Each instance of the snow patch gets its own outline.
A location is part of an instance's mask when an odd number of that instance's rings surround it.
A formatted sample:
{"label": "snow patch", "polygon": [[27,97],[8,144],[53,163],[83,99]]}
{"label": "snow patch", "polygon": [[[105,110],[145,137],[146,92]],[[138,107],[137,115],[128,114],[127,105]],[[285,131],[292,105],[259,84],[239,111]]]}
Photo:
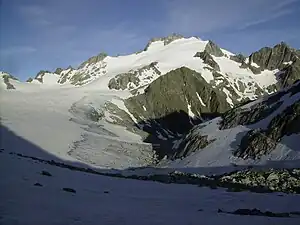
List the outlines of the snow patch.
{"label": "snow patch", "polygon": [[206,105],[203,101],[201,97],[198,93],[197,91],[196,94],[201,104],[202,105],[206,107]]}

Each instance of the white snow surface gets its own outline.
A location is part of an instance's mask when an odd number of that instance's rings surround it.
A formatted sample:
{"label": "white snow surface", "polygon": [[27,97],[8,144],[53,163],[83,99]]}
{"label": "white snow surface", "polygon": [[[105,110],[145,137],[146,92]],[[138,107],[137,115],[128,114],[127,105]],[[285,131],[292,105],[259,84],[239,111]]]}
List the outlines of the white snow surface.
{"label": "white snow surface", "polygon": [[[126,109],[123,102],[120,97],[113,94],[109,94],[87,91],[86,88],[71,88],[49,89],[39,89],[31,92],[9,91],[3,91],[0,104],[4,106],[0,108],[1,124],[11,130],[24,139],[39,147],[44,151],[61,159],[75,162],[80,161],[96,167],[109,168],[123,168],[143,166],[147,164],[151,157],[152,150],[149,144],[143,143],[140,136],[129,131],[124,127],[118,126],[102,120],[97,123],[93,123],[87,119],[87,114],[93,108],[102,111],[105,102],[115,100],[112,102],[118,104],[122,109]],[[28,150],[19,150],[28,153]]]}
{"label": "white snow surface", "polygon": [[[212,190],[191,185],[173,184],[163,184],[155,182],[123,179],[90,174],[57,167],[8,154],[12,146],[0,154],[0,200],[0,224],[5,225],[17,224],[28,225],[36,224],[51,225],[75,224],[90,225],[102,224],[107,225],[124,224],[133,225],[137,224],[154,225],[170,224],[175,225],[197,224],[201,223],[206,225],[231,224],[256,224],[261,225],[270,224],[279,225],[283,224],[294,225],[299,223],[299,218],[276,218],[257,216],[242,216],[217,213],[218,209],[233,211],[240,208],[257,208],[263,211],[269,210],[275,212],[300,211],[299,203],[300,199],[299,195],[262,194],[243,192],[238,193],[226,191],[222,189]],[[62,188],[73,188],[77,193],[64,192]],[[23,146],[18,146],[19,143],[14,142],[13,150],[18,151]],[[42,170],[50,172],[51,177],[41,175]],[[34,186],[35,182],[43,186]]]}

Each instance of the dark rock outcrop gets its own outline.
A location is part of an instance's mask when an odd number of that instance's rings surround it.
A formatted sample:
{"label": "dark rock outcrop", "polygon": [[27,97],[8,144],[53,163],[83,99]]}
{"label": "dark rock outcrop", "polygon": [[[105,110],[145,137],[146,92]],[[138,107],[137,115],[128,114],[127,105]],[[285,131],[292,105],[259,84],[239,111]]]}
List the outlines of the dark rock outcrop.
{"label": "dark rock outcrop", "polygon": [[[161,75],[161,73],[157,68],[157,62],[153,62],[148,65],[133,71],[129,71],[128,73],[123,73],[118,75],[110,80],[108,86],[110,89],[123,90],[127,88],[130,90],[134,89],[137,87],[139,87],[141,81],[140,77],[142,74],[143,73],[149,70],[153,70],[155,74],[160,75]],[[151,81],[152,77],[150,76],[145,79],[148,79],[148,82]]]}
{"label": "dark rock outcrop", "polygon": [[280,141],[285,135],[298,134],[300,133],[300,100],[295,102],[295,103],[288,107],[281,113],[273,118],[265,130],[254,130],[250,131],[242,138],[241,143],[238,149],[234,153],[235,156],[244,158],[248,158],[257,159],[264,155],[269,154],[277,145]]}
{"label": "dark rock outcrop", "polygon": [[[299,80],[299,57],[297,54],[297,50],[293,49],[283,42],[279,43],[272,48],[268,47],[265,47],[251,54],[249,57],[248,63],[245,62],[245,60],[242,61],[241,68],[249,68],[254,74],[258,74],[265,70],[273,70],[277,69],[284,72],[280,72],[281,75],[280,80],[283,80],[282,85],[282,87],[287,87],[285,86],[290,85],[298,78]],[[235,57],[231,57],[234,61],[239,61],[239,59]],[[256,64],[258,67],[252,65],[252,62]],[[286,80],[290,80],[287,83]],[[283,74],[285,74],[282,79]]]}
{"label": "dark rock outcrop", "polygon": [[72,193],[76,193],[76,190],[72,188],[63,188],[63,191]]}
{"label": "dark rock outcrop", "polygon": [[47,73],[52,73],[50,71],[46,70],[42,70],[38,72],[35,78],[37,80],[42,83],[43,83],[43,76]]}
{"label": "dark rock outcrop", "polygon": [[33,80],[33,78],[29,77],[26,81],[26,82],[31,83]]}
{"label": "dark rock outcrop", "polygon": [[198,57],[202,59],[204,63],[212,67],[214,70],[219,71],[220,71],[220,68],[218,64],[214,60],[212,56],[205,50],[202,52],[197,52],[194,56],[194,57]]}
{"label": "dark rock outcrop", "polygon": [[264,212],[258,209],[254,208],[255,209],[238,209],[232,212],[224,211],[220,209],[219,208],[218,213],[224,213],[236,215],[240,215],[257,216],[274,217],[283,217],[287,218],[292,217],[290,216],[294,214],[292,213],[276,213],[269,211]]}
{"label": "dark rock outcrop", "polygon": [[270,70],[281,69],[284,67],[284,62],[288,62],[292,61],[292,62],[296,60],[295,53],[286,43],[282,42],[281,43],[276,45],[272,48],[266,47],[256,52],[255,52],[249,56],[249,63],[253,62],[257,64],[261,69],[262,70],[266,69]]}
{"label": "dark rock outcrop", "polygon": [[52,176],[52,174],[47,171],[43,170],[41,173],[41,175],[48,176]]}
{"label": "dark rock outcrop", "polygon": [[292,64],[287,66],[279,72],[279,74],[277,78],[279,81],[281,89],[282,88],[288,87],[292,85],[298,80],[300,80],[300,59],[296,59]]}
{"label": "dark rock outcrop", "polygon": [[10,82],[10,80],[19,80],[13,76],[9,74],[3,74],[2,76],[3,80],[6,85],[6,89],[11,90],[16,89]]}
{"label": "dark rock outcrop", "polygon": [[159,41],[163,41],[165,46],[166,45],[167,45],[175,40],[181,39],[185,37],[184,36],[179,34],[174,33],[170,35],[165,37],[156,38],[152,38],[148,43],[144,49],[144,51],[147,51],[150,45],[154,42]]}
{"label": "dark rock outcrop", "polygon": [[246,57],[244,55],[240,54],[231,56],[230,55],[230,59],[236,62],[241,63],[245,62]]}
{"label": "dark rock outcrop", "polygon": [[222,120],[220,124],[220,129],[229,129],[235,127],[239,125],[249,125],[254,124],[260,121],[268,116],[277,109],[279,108],[282,103],[280,101],[274,104],[272,104],[267,100],[265,101],[257,104],[252,107],[247,108],[237,107],[228,111],[222,115]]}
{"label": "dark rock outcrop", "polygon": [[108,56],[107,54],[102,52],[102,53],[99,54],[90,58],[86,61],[84,62],[78,67],[79,69],[84,67],[85,65],[89,64],[93,64],[103,60]]}
{"label": "dark rock outcrop", "polygon": [[194,127],[191,131],[190,130],[187,136],[182,140],[176,149],[175,154],[170,158],[172,159],[176,159],[186,157],[190,155],[192,153],[196,151],[198,151],[204,148],[214,141],[215,140],[209,140],[207,135],[199,135],[196,126],[196,130]]}
{"label": "dark rock outcrop", "polygon": [[[175,118],[172,117],[172,121],[167,122],[167,127],[176,132],[182,132],[184,127],[180,126],[182,125],[177,126],[178,122],[185,120],[190,124],[189,114],[191,110],[195,116],[201,118],[201,114],[207,114],[220,113],[224,112],[230,108],[230,105],[227,103],[225,93],[213,88],[202,78],[200,74],[185,67],[184,67],[171,71],[157,79],[146,88],[144,94],[138,95],[130,98],[125,101],[125,104],[134,117],[141,121],[153,120],[166,117],[171,114],[174,114]],[[175,113],[176,111],[180,117],[180,118],[176,118]],[[185,119],[181,118],[185,114]]]}
{"label": "dark rock outcrop", "polygon": [[54,73],[55,73],[59,75],[60,75],[60,73],[64,70],[61,68],[57,68]]}
{"label": "dark rock outcrop", "polygon": [[210,40],[209,41],[206,46],[205,49],[205,50],[207,53],[217,57],[221,57],[225,55],[224,54],[220,48],[220,47]]}

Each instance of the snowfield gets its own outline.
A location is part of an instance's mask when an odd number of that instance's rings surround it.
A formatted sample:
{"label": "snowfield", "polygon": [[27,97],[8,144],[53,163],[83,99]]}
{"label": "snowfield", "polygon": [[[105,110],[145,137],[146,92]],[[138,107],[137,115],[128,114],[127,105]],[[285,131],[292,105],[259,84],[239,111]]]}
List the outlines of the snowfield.
{"label": "snowfield", "polygon": [[[0,196],[0,223],[4,225],[19,224],[25,225],[38,224],[50,225],[57,224],[80,224],[84,225],[107,224],[147,224],[151,225],[166,224],[178,225],[191,224],[204,224],[208,225],[227,224],[280,224],[295,225],[299,223],[300,217],[282,218],[276,218],[260,216],[247,216],[218,213],[219,209],[226,211],[232,211],[242,208],[256,208],[262,211],[283,212],[300,211],[300,195],[289,195],[276,193],[270,194],[262,194],[243,192],[238,193],[225,191],[221,189],[215,190],[190,185],[172,184],[164,184],[153,182],[132,180],[95,175],[74,171],[36,162],[29,159],[23,159],[9,153],[9,148],[0,153],[0,185],[1,189]],[[65,192],[64,188],[70,189],[77,193]],[[51,176],[41,175],[42,171],[48,172]],[[18,150],[23,147],[17,148],[15,144],[13,149]]]}

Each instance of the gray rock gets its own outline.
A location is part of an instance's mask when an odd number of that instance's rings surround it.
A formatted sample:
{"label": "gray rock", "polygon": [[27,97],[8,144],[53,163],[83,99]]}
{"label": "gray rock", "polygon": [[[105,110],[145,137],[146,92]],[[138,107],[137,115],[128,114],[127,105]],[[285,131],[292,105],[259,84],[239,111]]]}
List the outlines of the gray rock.
{"label": "gray rock", "polygon": [[240,54],[231,56],[230,55],[230,59],[236,62],[241,63],[245,62],[246,57],[244,55]]}
{"label": "gray rock", "polygon": [[43,76],[47,73],[52,73],[50,71],[46,70],[42,70],[38,72],[35,78],[37,80],[42,83],[43,83]]}
{"label": "gray rock", "polygon": [[43,170],[41,173],[41,175],[48,176],[52,176],[52,174],[47,171]]}
{"label": "gray rock", "polygon": [[221,57],[225,55],[224,54],[220,48],[215,43],[210,40],[209,41],[206,46],[205,49],[205,51],[209,54],[213,55],[217,57]]}
{"label": "gray rock", "polygon": [[72,193],[76,193],[76,190],[72,188],[63,188],[64,191]]}
{"label": "gray rock", "polygon": [[[128,73],[123,73],[118,75],[110,80],[108,86],[110,89],[123,90],[129,88],[127,89],[132,90],[140,86],[140,83],[141,81],[139,77],[146,71],[152,69],[157,75],[161,75],[161,73],[157,68],[157,62],[153,62],[148,65],[133,71],[129,71]],[[134,84],[134,86],[129,86],[129,84]],[[148,78],[151,79],[151,77]]]}
{"label": "gray rock", "polygon": [[[215,140],[208,140],[208,136],[206,135],[203,136],[199,135],[193,134],[193,131],[191,131],[189,132],[189,136],[184,139],[184,141],[182,141],[178,147],[177,151],[175,153],[172,157],[172,159],[176,159],[189,156],[192,152],[198,151],[204,148],[214,141]],[[197,131],[195,130],[194,130],[195,133]]]}
{"label": "gray rock", "polygon": [[165,46],[166,45],[167,45],[175,40],[181,39],[185,37],[184,36],[179,34],[174,33],[170,35],[165,37],[156,38],[152,38],[148,43],[144,49],[144,51],[147,51],[150,45],[154,42],[159,41],[163,41]]}
{"label": "gray rock", "polygon": [[16,80],[18,79],[9,74],[3,74],[2,76],[3,80],[6,85],[6,88],[9,90],[16,89],[10,82],[11,78],[12,80]]}
{"label": "gray rock", "polygon": [[105,59],[108,55],[105,53],[103,52],[99,54],[88,59],[88,60],[84,62],[78,67],[79,69],[84,67],[85,65],[90,64],[94,64]]}
{"label": "gray rock", "polygon": [[31,83],[33,80],[33,78],[29,77],[26,81],[26,82]]}
{"label": "gray rock", "polygon": [[[226,101],[226,95],[218,90],[213,88],[202,78],[200,74],[183,66],[182,68],[171,71],[153,82],[146,89],[144,94],[132,97],[126,100],[125,104],[131,113],[140,121],[149,120],[154,120],[158,118],[162,118],[175,113],[182,115],[178,112],[184,112],[188,116],[188,102],[191,106],[191,109],[196,116],[201,116],[201,113],[211,114],[224,112],[231,107]],[[183,127],[180,124],[176,125],[172,120],[167,123],[173,128],[178,127],[174,130],[180,131]],[[202,105],[198,98],[196,92],[201,97],[205,106]],[[190,121],[189,117],[186,115],[185,120]],[[144,106],[148,110],[144,111]]]}
{"label": "gray rock", "polygon": [[204,62],[206,64],[212,67],[214,70],[219,71],[220,71],[220,67],[219,66],[214,60],[212,56],[205,50],[202,52],[197,52],[194,56],[194,57],[198,57],[202,59]]}
{"label": "gray rock", "polygon": [[227,129],[235,127],[239,125],[247,125],[254,124],[267,117],[268,116],[277,109],[279,108],[282,103],[283,102],[279,101],[275,104],[272,104],[267,100],[263,102],[258,104],[257,104],[252,107],[246,108],[242,108],[240,107],[234,108],[226,112],[222,115],[222,120],[220,124],[220,129]]}

